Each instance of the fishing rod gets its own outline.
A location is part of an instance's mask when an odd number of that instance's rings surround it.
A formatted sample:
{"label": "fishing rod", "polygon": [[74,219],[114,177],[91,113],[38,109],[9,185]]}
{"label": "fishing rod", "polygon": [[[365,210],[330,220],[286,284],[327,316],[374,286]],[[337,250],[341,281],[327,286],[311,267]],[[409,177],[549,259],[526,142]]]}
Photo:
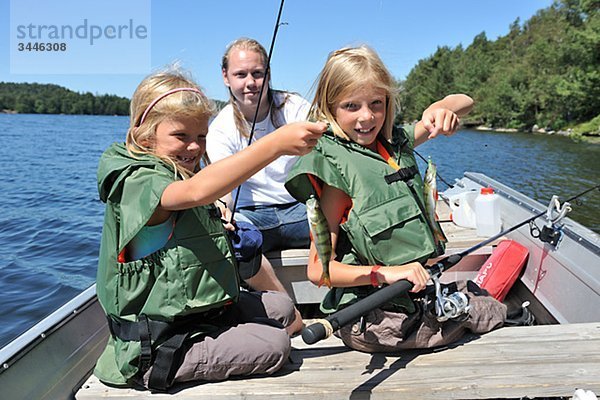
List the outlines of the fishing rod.
{"label": "fishing rod", "polygon": [[[259,112],[261,100],[264,92],[265,84],[268,84],[270,68],[270,62],[276,38],[280,24],[280,21],[284,5],[285,0],[281,0],[279,9],[270,46],[266,62],[266,65],[264,77],[259,93],[257,105],[253,119],[249,136],[248,141],[248,146],[250,146],[252,140],[254,135],[255,127],[257,120]],[[238,199],[239,199],[241,184],[237,189],[233,205],[231,212],[231,222],[233,221],[237,206]]]}
{"label": "fishing rod", "polygon": [[[412,289],[413,284],[407,280],[400,280],[381,289],[349,306],[338,311],[302,329],[302,339],[307,344],[313,344],[328,337],[340,328],[352,322],[357,320],[362,316],[390,301],[401,294]],[[507,234],[531,222],[547,213],[547,209],[479,243],[474,246],[463,251],[446,257],[436,262],[432,265],[426,267],[429,273],[433,277],[439,277],[441,273],[455,265],[465,256],[489,244]],[[596,189],[600,188],[600,183],[566,200],[564,204],[568,203]]]}

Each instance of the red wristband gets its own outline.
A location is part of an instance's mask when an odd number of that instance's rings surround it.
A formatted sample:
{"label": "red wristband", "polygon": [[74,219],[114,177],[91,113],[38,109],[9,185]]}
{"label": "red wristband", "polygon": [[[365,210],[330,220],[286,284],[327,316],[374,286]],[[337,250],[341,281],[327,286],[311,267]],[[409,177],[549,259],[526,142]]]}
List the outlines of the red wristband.
{"label": "red wristband", "polygon": [[370,273],[370,277],[371,285],[374,287],[380,287],[379,278],[378,280],[377,272],[380,268],[382,266],[378,265],[375,265],[377,266],[373,266]]}

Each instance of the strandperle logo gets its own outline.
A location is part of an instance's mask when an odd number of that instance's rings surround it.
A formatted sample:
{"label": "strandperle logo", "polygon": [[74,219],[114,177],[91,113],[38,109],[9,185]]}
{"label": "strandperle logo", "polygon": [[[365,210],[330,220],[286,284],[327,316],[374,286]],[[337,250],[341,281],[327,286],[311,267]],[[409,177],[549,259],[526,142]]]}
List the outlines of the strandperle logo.
{"label": "strandperle logo", "polygon": [[38,40],[42,41],[83,39],[88,41],[89,45],[94,45],[94,42],[103,39],[109,40],[122,39],[148,39],[148,29],[146,25],[142,24],[135,24],[133,19],[129,19],[126,24],[114,25],[99,25],[89,23],[88,19],[83,19],[82,23],[76,26],[70,25],[42,25],[30,23],[27,25],[16,25],[17,39],[22,40]]}
{"label": "strandperle logo", "polygon": [[36,0],[10,0],[10,73],[17,74],[145,74],[150,73],[151,7],[151,0],[107,0],[97,1],[65,0],[42,1]]}

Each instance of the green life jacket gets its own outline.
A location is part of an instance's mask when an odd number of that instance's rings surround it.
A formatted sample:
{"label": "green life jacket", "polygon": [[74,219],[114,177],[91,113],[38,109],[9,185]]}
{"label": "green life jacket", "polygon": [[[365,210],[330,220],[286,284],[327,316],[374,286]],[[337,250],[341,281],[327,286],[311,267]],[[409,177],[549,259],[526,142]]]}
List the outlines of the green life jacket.
{"label": "green life jacket", "polygon": [[[323,135],[312,152],[300,158],[288,175],[286,188],[294,197],[303,202],[316,193],[307,175],[313,175],[319,181],[345,192],[353,201],[346,221],[340,224],[340,231],[336,251],[337,261],[353,265],[379,265],[386,266],[399,265],[415,261],[423,263],[428,259],[444,252],[443,243],[437,247],[424,208],[423,181],[419,174],[413,152],[414,126],[394,128],[391,143],[382,139],[381,143],[401,169],[398,173],[380,154],[351,141],[345,140],[329,133]],[[324,312],[331,312],[372,292],[375,288],[365,286],[353,288],[333,288],[321,306]],[[405,295],[393,303],[411,313],[414,306]]]}
{"label": "green life jacket", "polygon": [[[237,301],[239,293],[239,279],[237,273],[237,265],[229,240],[214,206],[208,205],[177,212],[173,234],[162,249],[140,260],[119,262],[119,256],[133,236],[146,224],[158,205],[164,189],[176,179],[173,169],[154,157],[150,156],[131,157],[122,144],[113,144],[101,157],[98,173],[98,182],[101,201],[106,202],[106,208],[97,275],[97,290],[98,298],[110,321],[119,326],[149,320],[154,324],[169,326],[191,315],[200,320],[210,310],[215,311],[229,303]],[[102,381],[117,385],[125,385],[140,369],[140,356],[143,348],[138,337],[125,340],[113,331],[107,345],[96,366],[95,373]],[[192,333],[203,333],[215,328],[201,321],[192,328]],[[152,352],[168,338],[152,338]]]}

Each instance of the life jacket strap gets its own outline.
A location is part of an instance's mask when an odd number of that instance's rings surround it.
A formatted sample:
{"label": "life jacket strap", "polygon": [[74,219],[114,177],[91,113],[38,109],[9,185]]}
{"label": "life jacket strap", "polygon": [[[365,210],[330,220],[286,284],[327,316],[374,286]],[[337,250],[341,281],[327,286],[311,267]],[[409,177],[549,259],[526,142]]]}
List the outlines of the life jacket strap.
{"label": "life jacket strap", "polygon": [[172,384],[176,369],[181,363],[182,359],[180,355],[185,341],[191,334],[187,332],[174,335],[159,346],[156,352],[156,356],[151,373],[149,378],[148,387],[153,390],[165,392]]}
{"label": "life jacket strap", "polygon": [[[184,340],[189,336],[189,333],[174,333],[175,329],[175,324],[162,321],[153,320],[142,314],[138,318],[137,322],[120,319],[113,317],[108,317],[108,323],[111,334],[116,337],[124,341],[140,341],[141,351],[139,362],[139,369],[143,374],[152,367],[149,380],[148,387],[153,390],[160,391],[164,391],[171,386],[174,373],[179,364],[175,362],[175,356],[178,350],[182,348]],[[157,349],[153,351],[151,342],[155,342],[162,337],[167,337],[167,340],[160,344]]]}
{"label": "life jacket strap", "polygon": [[[112,316],[107,316],[109,330],[113,336],[125,341],[139,341],[141,345],[141,353],[139,363],[140,372],[144,373],[152,367],[149,379],[148,387],[153,390],[160,391],[165,391],[171,386],[175,372],[182,362],[181,352],[184,342],[194,331],[193,326],[198,325],[199,321],[209,321],[222,315],[227,310],[227,306],[219,307],[172,322],[154,320],[143,314],[138,315],[138,321],[131,321]],[[160,343],[154,350],[151,343]]]}
{"label": "life jacket strap", "polygon": [[419,171],[416,166],[412,166],[408,167],[402,168],[388,175],[384,176],[386,183],[391,184],[395,182],[401,181],[405,182],[413,178]]}
{"label": "life jacket strap", "polygon": [[151,333],[149,324],[148,319],[146,315],[140,315],[139,319],[138,328],[138,334],[141,344],[141,349],[140,362],[139,366],[142,371],[147,371],[150,367],[152,363]]}
{"label": "life jacket strap", "polygon": [[[381,141],[377,141],[377,151],[382,158],[387,162],[389,166],[393,168],[396,171],[394,173],[384,176],[384,178],[387,184],[391,184],[398,181],[403,181],[405,182],[411,179],[419,173],[417,165],[409,167],[401,168],[396,161],[388,151],[384,145]],[[405,136],[400,145],[400,152],[402,152],[403,148],[408,144],[408,140]]]}
{"label": "life jacket strap", "polygon": [[124,341],[143,341],[142,337],[146,336],[152,340],[156,341],[160,337],[167,333],[173,324],[168,322],[155,320],[149,318],[145,315],[142,314],[138,316],[139,321],[136,322],[123,319],[112,316],[107,316],[109,329],[112,335]]}

